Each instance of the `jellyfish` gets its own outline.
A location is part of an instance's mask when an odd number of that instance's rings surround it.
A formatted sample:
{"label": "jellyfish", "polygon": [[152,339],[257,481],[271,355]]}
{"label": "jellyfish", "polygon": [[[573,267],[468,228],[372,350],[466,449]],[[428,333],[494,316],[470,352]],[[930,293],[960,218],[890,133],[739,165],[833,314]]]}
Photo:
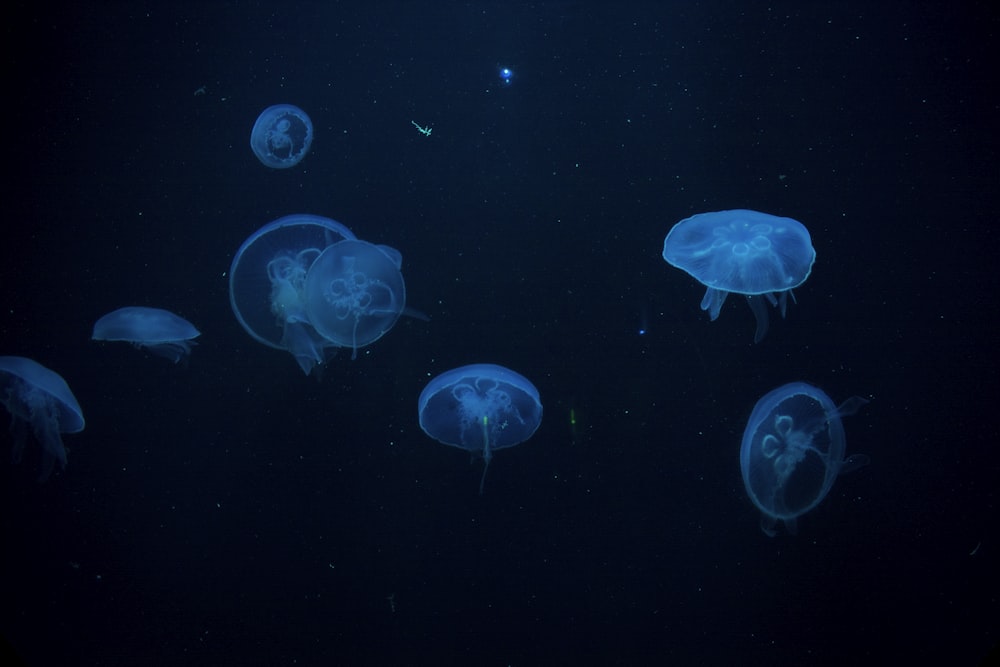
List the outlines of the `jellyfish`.
{"label": "jellyfish", "polygon": [[169,311],[157,308],[141,307],[124,307],[102,316],[94,325],[92,339],[95,340],[128,342],[139,348],[144,348],[157,355],[176,363],[190,354],[191,346],[196,344],[193,339],[201,334],[190,322]]}
{"label": "jellyfish", "polygon": [[716,321],[729,292],[744,294],[756,319],[755,343],[760,342],[767,333],[769,320],[764,300],[780,309],[781,317],[785,316],[788,296],[808,278],[816,256],[809,233],[799,221],[749,210],[729,210],[695,215],[677,223],[665,237],[662,256],[670,264],[683,270],[707,287],[700,309],[709,311],[711,321]]}
{"label": "jellyfish", "polygon": [[357,349],[376,341],[392,328],[405,309],[405,287],[401,271],[402,254],[392,248],[354,239],[342,241],[328,247],[311,263],[303,292],[308,319],[323,337],[337,345],[352,348],[352,358],[356,357]]}
{"label": "jellyfish", "polygon": [[277,169],[289,168],[299,163],[309,151],[313,136],[313,126],[310,118],[301,108],[288,104],[279,104],[267,108],[258,116],[251,133],[251,147],[258,159],[266,166]]}
{"label": "jellyfish", "polygon": [[449,370],[433,378],[420,394],[418,401],[419,425],[427,435],[444,444],[482,455],[484,466],[479,491],[482,495],[486,475],[494,450],[512,447],[529,439],[541,424],[542,406],[537,389],[528,379],[512,370],[495,364],[473,364]]}
{"label": "jellyfish", "polygon": [[31,359],[15,356],[0,357],[0,400],[12,416],[11,431],[14,437],[12,460],[15,464],[21,461],[25,446],[29,427],[42,448],[38,482],[46,481],[54,467],[60,470],[65,468],[67,461],[66,450],[61,437],[61,433],[75,433],[83,430],[85,425],[83,414],[78,402],[63,377]]}
{"label": "jellyfish", "polygon": [[870,458],[862,453],[845,458],[846,440],[841,418],[854,413],[868,401],[854,396],[837,407],[823,390],[803,382],[795,382],[778,387],[765,395],[755,404],[743,436],[740,454],[741,471],[748,495],[761,512],[761,529],[770,536],[774,536],[777,523],[782,522],[790,533],[795,533],[798,517],[811,510],[825,498],[838,476],[866,465]]}

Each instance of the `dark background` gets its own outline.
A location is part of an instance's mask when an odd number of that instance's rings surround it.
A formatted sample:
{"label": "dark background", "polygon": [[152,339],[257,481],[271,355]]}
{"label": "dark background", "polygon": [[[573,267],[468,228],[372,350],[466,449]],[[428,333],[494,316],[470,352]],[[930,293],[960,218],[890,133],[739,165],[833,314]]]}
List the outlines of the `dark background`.
{"label": "dark background", "polygon": [[[71,463],[44,485],[34,483],[35,461],[2,463],[2,635],[28,665],[530,664],[882,664],[890,660],[976,665],[1000,639],[997,396],[997,87],[992,69],[999,26],[990,3],[741,1],[644,3],[94,3],[17,6],[5,20],[4,205],[0,353],[30,357],[64,375],[86,412],[86,430],[65,437]],[[228,304],[227,270],[242,240],[271,219],[301,211],[336,218],[362,238],[401,250],[409,303],[432,321],[407,318],[353,361],[341,353],[318,379],[304,376],[290,356],[255,343],[238,325]],[[739,477],[740,436],[756,399],[780,384],[799,380],[818,384],[837,402],[858,394],[872,402],[845,422],[848,453],[868,453],[872,465],[839,480],[826,500],[799,521],[799,535],[766,538]],[[660,258],[664,234],[682,217],[726,208],[751,208],[802,220],[813,236],[818,261],[787,315],[755,346],[752,315],[741,299],[731,298],[714,324],[697,308],[704,288]],[[416,398],[431,376],[475,361],[508,365],[536,383],[545,406],[544,424],[529,442],[497,453],[479,497],[480,463],[423,435],[417,423]],[[123,345],[89,341],[93,321],[124,304],[165,307],[194,322],[203,333],[186,368]],[[316,125],[312,152],[293,170],[268,170],[249,149],[249,131],[261,109],[283,101],[303,107]],[[517,73],[509,88],[497,79],[501,65]],[[409,121],[434,126],[431,138],[418,134]]]}

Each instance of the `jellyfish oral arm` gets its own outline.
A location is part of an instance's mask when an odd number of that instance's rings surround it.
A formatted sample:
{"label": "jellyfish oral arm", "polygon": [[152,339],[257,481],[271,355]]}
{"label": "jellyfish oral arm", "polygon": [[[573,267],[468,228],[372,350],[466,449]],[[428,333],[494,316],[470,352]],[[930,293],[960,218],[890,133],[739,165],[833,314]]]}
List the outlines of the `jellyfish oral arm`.
{"label": "jellyfish oral arm", "polygon": [[325,355],[321,342],[317,340],[308,324],[302,320],[290,319],[285,321],[281,342],[287,351],[292,354],[303,372],[308,376],[316,365],[324,363]]}
{"label": "jellyfish oral arm", "polygon": [[[756,328],[754,339],[754,343],[759,343],[765,336],[769,328],[769,316],[763,300],[760,295],[746,295],[746,299],[755,318]],[[777,303],[774,296],[769,293],[764,295],[773,305]]]}
{"label": "jellyfish oral arm", "polygon": [[484,415],[481,419],[483,439],[483,450],[484,468],[481,479],[479,494],[482,495],[484,487],[485,479],[492,456],[492,453],[489,440],[488,415]]}

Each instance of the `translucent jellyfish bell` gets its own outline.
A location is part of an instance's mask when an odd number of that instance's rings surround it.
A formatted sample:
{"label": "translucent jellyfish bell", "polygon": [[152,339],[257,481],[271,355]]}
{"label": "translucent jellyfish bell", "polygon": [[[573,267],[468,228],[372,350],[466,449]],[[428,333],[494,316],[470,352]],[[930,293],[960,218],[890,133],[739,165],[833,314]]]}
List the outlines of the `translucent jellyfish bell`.
{"label": "translucent jellyfish bell", "polygon": [[300,162],[308,152],[313,138],[313,127],[310,117],[301,109],[291,104],[279,104],[267,108],[258,116],[251,133],[251,148],[260,161],[266,166],[277,169],[284,169],[294,166]]}
{"label": "translucent jellyfish bell", "polygon": [[147,349],[153,353],[176,363],[190,355],[191,347],[200,333],[190,322],[169,311],[157,308],[141,307],[124,307],[107,314],[99,319],[94,326],[92,338],[96,340],[129,342],[136,347]]}
{"label": "translucent jellyfish bell", "polygon": [[406,294],[401,269],[402,258],[399,252],[392,248],[351,238],[330,246],[311,264],[305,284],[304,296],[309,321],[324,338],[339,346],[351,347],[355,357],[358,348],[373,343],[391,329],[405,309]]}
{"label": "translucent jellyfish bell", "polygon": [[790,533],[795,533],[797,518],[816,507],[826,496],[838,476],[866,465],[870,458],[862,453],[845,457],[846,439],[841,418],[855,413],[867,400],[854,396],[837,407],[825,392],[801,381],[776,388],[761,398],[754,407],[743,436],[740,455],[742,475],[748,495],[761,512],[761,529],[770,536],[776,535],[776,525],[782,522]]}

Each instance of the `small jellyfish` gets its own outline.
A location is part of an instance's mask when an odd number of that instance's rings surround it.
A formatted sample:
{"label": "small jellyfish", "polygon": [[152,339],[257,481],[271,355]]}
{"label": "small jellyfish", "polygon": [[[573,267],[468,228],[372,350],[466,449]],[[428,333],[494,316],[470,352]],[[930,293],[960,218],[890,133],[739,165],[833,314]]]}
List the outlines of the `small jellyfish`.
{"label": "small jellyfish", "polygon": [[299,163],[309,151],[313,136],[313,126],[310,118],[301,108],[287,104],[279,104],[267,108],[260,115],[252,128],[250,144],[256,156],[266,166],[277,169],[289,168]]}

